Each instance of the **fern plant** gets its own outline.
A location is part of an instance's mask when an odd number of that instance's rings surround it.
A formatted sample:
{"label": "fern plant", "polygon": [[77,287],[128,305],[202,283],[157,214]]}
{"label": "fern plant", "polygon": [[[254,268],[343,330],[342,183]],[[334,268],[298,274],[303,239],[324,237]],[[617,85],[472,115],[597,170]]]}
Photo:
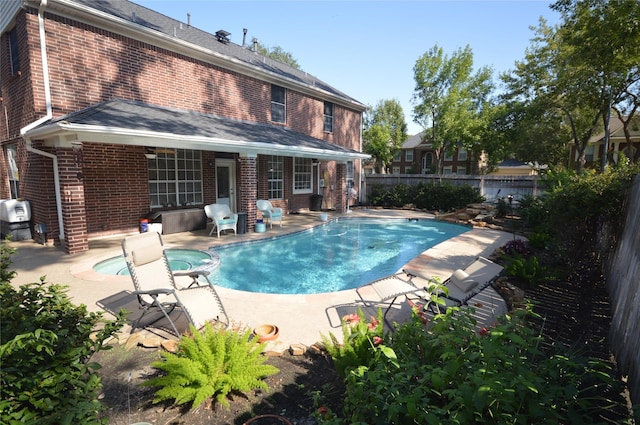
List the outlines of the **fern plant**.
{"label": "fern plant", "polygon": [[255,389],[269,390],[263,378],[280,372],[275,366],[264,364],[267,358],[262,355],[266,343],[258,344],[250,340],[251,332],[218,331],[208,323],[199,333],[192,325],[190,335],[183,336],[180,341],[178,353],[163,353],[163,360],[155,362],[151,365],[166,373],[147,381],[142,385],[159,387],[155,394],[154,403],[174,399],[176,404],[192,403],[191,407],[192,411],[211,396],[228,408],[229,404],[227,397],[231,391],[245,392]]}

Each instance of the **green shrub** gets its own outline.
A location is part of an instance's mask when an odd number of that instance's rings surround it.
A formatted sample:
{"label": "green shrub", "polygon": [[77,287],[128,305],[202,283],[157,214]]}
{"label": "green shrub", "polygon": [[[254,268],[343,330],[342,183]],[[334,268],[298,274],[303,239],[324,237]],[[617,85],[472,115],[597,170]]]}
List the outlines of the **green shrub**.
{"label": "green shrub", "polygon": [[529,235],[528,239],[530,245],[536,249],[540,250],[544,250],[547,246],[552,240],[551,235],[545,232],[538,233],[533,233]]}
{"label": "green shrub", "polygon": [[275,366],[264,364],[267,358],[262,355],[266,343],[258,344],[250,339],[251,332],[247,331],[240,333],[227,330],[219,331],[208,323],[200,332],[191,326],[191,334],[181,337],[177,354],[162,352],[164,360],[152,363],[154,367],[164,372],[163,375],[149,379],[143,385],[157,387],[154,403],[174,399],[176,404],[192,403],[191,409],[194,409],[207,399],[215,396],[216,400],[229,408],[228,394],[233,391],[248,391],[254,389],[269,390],[263,378],[280,372]]}
{"label": "green shrub", "polygon": [[[95,371],[101,365],[89,361],[92,354],[107,347],[103,346],[104,341],[114,335],[124,322],[122,315],[114,322],[103,322],[99,313],[89,313],[84,305],[78,306],[73,305],[67,295],[63,286],[45,283],[43,277],[40,282],[23,285],[16,289],[9,283],[15,274],[9,270],[11,250],[4,243],[0,247],[0,267],[2,279],[0,283],[0,297],[2,304],[0,311],[0,356],[2,372],[0,376],[0,416],[5,424],[93,424],[102,423],[98,416],[102,406],[97,398],[101,387],[101,380]],[[96,332],[98,325],[103,325],[103,329]]]}
{"label": "green shrub", "polygon": [[547,268],[541,264],[536,256],[526,257],[515,256],[511,260],[505,267],[505,270],[508,275],[516,277],[529,285],[529,287],[534,287],[541,282],[547,277]]}
{"label": "green shrub", "polygon": [[372,186],[370,201],[373,205],[387,207],[402,207],[409,204],[414,204],[416,208],[434,211],[449,211],[462,208],[469,204],[485,201],[478,189],[468,185],[454,186],[445,182],[445,184],[420,184],[415,186],[411,186],[404,184],[399,184],[389,188],[379,185]]}
{"label": "green shrub", "polygon": [[[606,365],[573,355],[567,356],[544,352],[540,348],[541,338],[526,326],[524,314],[512,317],[507,316],[493,328],[476,330],[476,324],[468,312],[451,309],[445,314],[437,316],[427,328],[416,314],[412,321],[402,324],[395,331],[383,356],[381,345],[373,348],[380,351],[368,363],[352,369],[347,373],[344,412],[344,424],[388,424],[392,423],[449,424],[502,424],[531,423],[542,424],[573,423],[598,423],[599,419],[592,411],[603,388],[617,384],[612,372]],[[339,423],[334,416],[328,415],[328,423]]]}
{"label": "green shrub", "polygon": [[367,364],[374,355],[375,347],[383,343],[388,337],[384,331],[383,318],[381,309],[378,309],[377,318],[371,317],[371,321],[367,322],[362,309],[358,309],[357,313],[348,315],[342,318],[343,343],[339,343],[334,334],[330,333],[328,337],[324,335],[321,336],[327,351],[332,357],[336,370],[341,377],[345,377],[350,370],[363,364]]}

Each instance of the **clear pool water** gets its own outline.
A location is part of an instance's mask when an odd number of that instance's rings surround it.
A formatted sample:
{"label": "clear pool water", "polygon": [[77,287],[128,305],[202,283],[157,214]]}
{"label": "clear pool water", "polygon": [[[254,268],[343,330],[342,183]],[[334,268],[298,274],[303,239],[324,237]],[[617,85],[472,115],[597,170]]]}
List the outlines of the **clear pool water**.
{"label": "clear pool water", "polygon": [[249,243],[214,248],[220,259],[220,264],[209,277],[214,284],[233,289],[253,292],[283,294],[316,294],[351,289],[396,272],[408,262],[430,247],[469,230],[463,226],[423,219],[419,220],[379,220],[354,218],[335,221],[292,235]]}
{"label": "clear pool water", "polygon": [[[188,249],[167,249],[166,252],[170,267],[173,271],[190,270],[198,268],[215,268],[219,262],[216,254],[205,251],[194,250]],[[94,265],[93,269],[99,273],[115,275],[129,275],[129,269],[128,271],[123,255],[105,260]]]}

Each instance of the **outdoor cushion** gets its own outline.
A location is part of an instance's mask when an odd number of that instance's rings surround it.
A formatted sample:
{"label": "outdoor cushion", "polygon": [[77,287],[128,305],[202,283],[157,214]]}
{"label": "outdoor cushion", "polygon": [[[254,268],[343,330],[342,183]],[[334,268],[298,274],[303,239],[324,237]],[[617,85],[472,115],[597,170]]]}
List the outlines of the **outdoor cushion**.
{"label": "outdoor cushion", "polygon": [[163,257],[163,249],[162,245],[153,245],[144,248],[131,251],[132,261],[135,266],[141,266],[157,260]]}
{"label": "outdoor cushion", "polygon": [[450,279],[453,284],[457,287],[464,292],[468,292],[479,285],[477,281],[469,277],[469,276],[465,271],[458,269],[452,275]]}

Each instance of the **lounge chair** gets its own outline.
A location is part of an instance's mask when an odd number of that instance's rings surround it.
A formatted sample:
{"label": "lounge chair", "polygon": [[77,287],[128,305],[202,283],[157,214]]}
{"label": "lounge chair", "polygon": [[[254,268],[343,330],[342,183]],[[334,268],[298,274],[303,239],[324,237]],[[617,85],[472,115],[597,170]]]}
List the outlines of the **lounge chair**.
{"label": "lounge chair", "polygon": [[[468,300],[483,290],[488,286],[499,276],[503,269],[503,267],[479,255],[476,259],[463,269],[455,270],[451,276],[442,283],[449,290],[443,295],[448,299],[453,301],[459,305],[467,304]],[[411,282],[416,286],[420,286],[432,280],[432,277],[426,276],[419,270],[405,268],[404,271],[410,278]]]}
{"label": "lounge chair", "polygon": [[224,204],[212,204],[204,206],[205,213],[208,218],[212,220],[213,226],[209,234],[210,237],[215,230],[217,230],[218,239],[220,236],[220,232],[224,230],[233,230],[237,236],[237,232],[238,214],[232,213],[228,205]]}
{"label": "lounge chair", "polygon": [[225,310],[217,293],[207,278],[208,272],[204,271],[187,271],[174,273],[170,270],[168,260],[165,253],[161,237],[157,232],[147,232],[125,238],[122,242],[124,257],[133,282],[139,305],[143,312],[141,316],[132,324],[131,334],[138,327],[143,317],[149,312],[158,311],[163,314],[150,324],[154,324],[164,316],[168,321],[176,336],[181,336],[173,319],[169,314],[177,307],[184,313],[189,323],[199,329],[209,322],[218,322],[227,327],[229,323]]}
{"label": "lounge chair", "polygon": [[356,289],[356,291],[362,300],[366,303],[365,299],[360,291],[370,285],[380,298],[379,302],[387,305],[384,315],[385,320],[390,309],[399,297],[413,295],[425,301],[437,301],[435,307],[438,308],[438,303],[444,301],[444,307],[461,306],[488,286],[501,272],[503,267],[483,257],[478,257],[463,270],[458,269],[446,280],[441,284],[445,287],[442,293],[435,294],[440,302],[434,299],[434,286],[438,284],[432,276],[426,276],[418,271],[405,269],[400,273],[382,278]]}
{"label": "lounge chair", "polygon": [[411,281],[411,277],[407,278],[405,273],[401,273],[387,276],[360,287],[355,290],[365,305],[370,305],[371,301],[367,301],[361,290],[367,287],[371,287],[381,299],[374,303],[386,305],[386,308],[383,317],[385,321],[387,315],[397,298],[404,296],[413,295],[426,300],[430,298],[428,294],[429,288],[422,287],[422,288],[415,286]]}
{"label": "lounge chair", "polygon": [[279,219],[280,227],[282,227],[282,220],[283,212],[282,208],[277,207],[273,207],[269,200],[257,200],[256,203],[257,208],[262,212],[263,219],[269,220],[270,228],[272,228],[274,218],[275,219]]}

